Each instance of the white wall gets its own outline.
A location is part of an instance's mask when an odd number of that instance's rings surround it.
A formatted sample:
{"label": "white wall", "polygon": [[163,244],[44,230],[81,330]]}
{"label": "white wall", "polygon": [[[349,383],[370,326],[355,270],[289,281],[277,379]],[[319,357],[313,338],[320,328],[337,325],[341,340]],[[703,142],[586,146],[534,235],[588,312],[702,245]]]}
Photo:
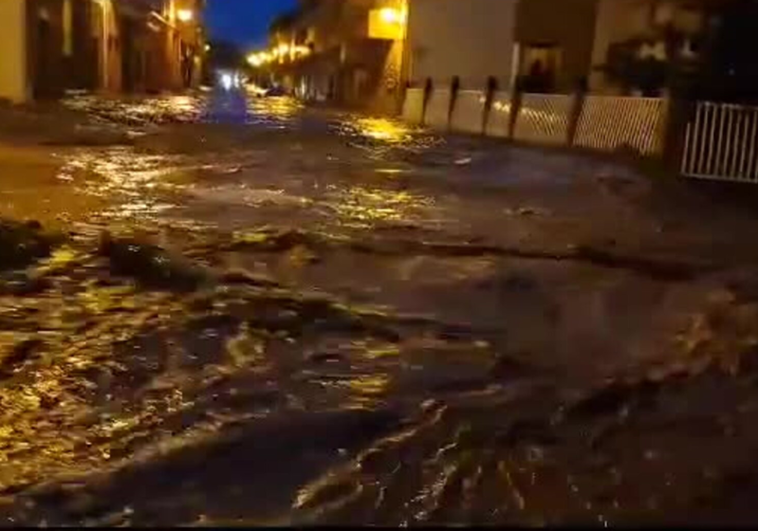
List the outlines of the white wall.
{"label": "white wall", "polygon": [[0,98],[7,98],[16,103],[26,101],[30,96],[30,88],[28,84],[27,68],[26,15],[26,0],[0,0],[0,50],[2,55],[0,59]]}
{"label": "white wall", "polygon": [[464,89],[484,89],[490,76],[497,76],[500,89],[510,89],[517,0],[410,0],[408,37],[410,69],[410,80],[417,85],[422,85],[427,78],[432,78],[436,86],[449,86],[453,76],[459,76]]}

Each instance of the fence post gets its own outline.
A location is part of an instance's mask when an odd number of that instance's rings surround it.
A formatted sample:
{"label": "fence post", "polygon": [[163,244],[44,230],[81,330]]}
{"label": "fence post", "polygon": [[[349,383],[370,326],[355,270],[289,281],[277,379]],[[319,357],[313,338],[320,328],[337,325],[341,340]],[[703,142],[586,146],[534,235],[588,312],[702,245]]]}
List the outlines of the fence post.
{"label": "fence post", "polygon": [[523,88],[521,83],[517,82],[514,88],[514,90],[511,96],[511,105],[508,128],[508,134],[507,138],[512,140],[515,135],[515,130],[516,124],[522,103]]}
{"label": "fence post", "polygon": [[427,105],[431,97],[433,90],[433,83],[431,78],[427,78],[425,82],[423,98],[421,118],[421,125],[424,126],[426,125],[426,117]]}
{"label": "fence post", "polygon": [[411,87],[410,81],[406,81],[402,86],[400,93],[398,97],[398,101],[395,106],[396,116],[403,116],[404,107],[408,97],[408,91]]}
{"label": "fence post", "polygon": [[687,125],[696,108],[695,102],[673,97],[669,93],[664,100],[664,114],[662,126],[659,132],[662,149],[661,157],[665,168],[679,174],[682,170],[682,159],[684,151],[685,136]]}
{"label": "fence post", "polygon": [[569,117],[569,121],[567,129],[567,147],[574,147],[578,127],[584,107],[588,89],[586,80],[582,79],[578,83],[573,95],[573,99],[571,111]]}
{"label": "fence post", "polygon": [[498,82],[496,77],[490,76],[487,81],[487,89],[483,112],[481,134],[486,137],[487,133],[487,125],[488,127],[490,113],[493,105],[496,93],[498,89]]}
{"label": "fence post", "polygon": [[453,114],[457,100],[459,90],[460,86],[460,80],[459,76],[454,76],[451,82],[450,95],[450,99],[448,107],[447,120],[447,130],[448,132],[452,131],[452,124]]}

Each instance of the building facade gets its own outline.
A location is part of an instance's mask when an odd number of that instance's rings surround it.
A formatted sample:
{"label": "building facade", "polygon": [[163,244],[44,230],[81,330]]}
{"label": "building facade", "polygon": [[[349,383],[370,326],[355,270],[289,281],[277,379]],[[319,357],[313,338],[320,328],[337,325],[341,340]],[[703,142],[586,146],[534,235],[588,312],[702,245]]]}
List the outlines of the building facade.
{"label": "building facade", "polygon": [[202,28],[203,0],[1,0],[0,5],[0,46],[3,50],[3,60],[0,64],[0,97],[15,102],[23,102],[35,98],[57,97],[72,89],[109,92],[174,90],[193,85],[198,82],[205,37]]}
{"label": "building facade", "polygon": [[[720,17],[729,11],[758,14],[758,5],[752,0],[560,0],[409,0],[409,25],[407,33],[408,82],[415,86],[450,86],[454,78],[461,88],[482,90],[494,83],[504,91],[516,88],[529,92],[569,93],[579,89],[599,94],[634,94],[656,96],[707,67],[708,62],[716,64],[734,63],[740,58],[724,59],[729,35],[719,35]],[[745,62],[751,62],[745,53]]]}
{"label": "building facade", "polygon": [[403,43],[405,36],[407,9],[407,0],[302,0],[299,9],[275,22],[271,27],[269,51],[263,54],[265,65],[259,65],[279,83],[306,99],[334,101],[347,106],[359,106],[379,113],[392,112],[398,108],[402,94]]}
{"label": "building facade", "polygon": [[[482,90],[494,83],[499,89],[512,90],[521,81],[530,84],[529,77],[535,77],[532,89],[542,92],[571,90],[588,75],[592,56],[597,4],[596,0],[489,0],[411,0],[408,31],[409,65],[409,83],[418,87],[430,82],[435,86],[449,86],[455,78],[460,88]],[[539,73],[541,79],[538,87],[536,77]]]}
{"label": "building facade", "polygon": [[[597,12],[597,0],[565,0],[559,3],[549,0],[527,0],[519,2],[516,15],[515,44],[514,56],[516,61],[515,79],[525,84],[524,89],[539,92],[570,92],[587,83],[593,51]],[[539,64],[542,71],[542,79],[532,79]]]}
{"label": "building facade", "polygon": [[423,86],[429,81],[436,87],[450,86],[453,78],[457,78],[462,88],[486,88],[489,79],[495,80],[500,87],[507,88],[512,83],[514,63],[514,49],[518,0],[470,0],[463,2],[456,0],[411,0],[409,7],[407,50],[407,80],[411,85]]}
{"label": "building facade", "polygon": [[600,0],[598,4],[590,78],[590,88],[593,92],[609,94],[623,94],[631,91],[654,95],[661,92],[668,83],[666,76],[670,66],[685,70],[701,59],[703,38],[710,9],[724,3],[718,0]]}
{"label": "building facade", "polygon": [[[301,0],[300,8],[272,25],[267,60],[254,57],[254,66],[264,65],[265,73],[302,97],[390,109],[407,86],[485,90],[494,86],[501,90],[568,94],[579,90],[597,94],[659,96],[682,81],[702,74],[710,63],[733,63],[737,60],[712,59],[724,56],[729,35],[718,36],[718,13],[724,13],[724,6],[734,4],[739,12],[746,12],[740,4],[758,5],[752,0]],[[746,52],[743,63],[755,63]]]}
{"label": "building facade", "polygon": [[586,83],[591,70],[598,0],[472,0],[302,0],[300,8],[271,26],[270,53],[285,49],[289,52],[267,62],[267,72],[273,70],[275,79],[300,95],[344,103],[369,102],[368,107],[396,108],[405,86],[449,87],[455,81],[460,88],[482,90],[493,84],[504,90],[512,90],[521,80],[533,77],[535,66],[545,70],[539,91],[571,91],[578,83]]}

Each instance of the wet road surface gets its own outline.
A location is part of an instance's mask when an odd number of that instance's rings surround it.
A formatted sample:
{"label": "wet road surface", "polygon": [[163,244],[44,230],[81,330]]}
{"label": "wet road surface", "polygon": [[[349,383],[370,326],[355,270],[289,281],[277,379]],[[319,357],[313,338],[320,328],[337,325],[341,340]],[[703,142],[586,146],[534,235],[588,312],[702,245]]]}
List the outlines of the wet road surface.
{"label": "wet road surface", "polygon": [[677,183],[659,184],[614,164],[577,156],[518,148],[476,138],[444,138],[388,120],[303,108],[293,100],[248,98],[241,94],[202,94],[118,100],[79,96],[64,103],[88,118],[82,136],[30,142],[5,141],[0,151],[0,217],[42,224],[0,224],[0,243],[6,252],[0,277],[0,523],[40,525],[234,525],[315,523],[426,524],[527,524],[752,523],[758,432],[758,368],[753,359],[758,341],[758,252],[746,243],[758,225],[752,213],[712,201]]}

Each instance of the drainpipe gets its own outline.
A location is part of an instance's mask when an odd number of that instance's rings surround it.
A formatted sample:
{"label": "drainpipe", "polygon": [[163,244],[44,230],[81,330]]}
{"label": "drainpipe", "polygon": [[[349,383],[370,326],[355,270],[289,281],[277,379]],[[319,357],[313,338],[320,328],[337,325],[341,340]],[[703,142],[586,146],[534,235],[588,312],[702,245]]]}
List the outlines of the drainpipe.
{"label": "drainpipe", "polygon": [[487,81],[487,89],[482,120],[481,134],[487,136],[487,128],[491,111],[498,88],[498,81],[496,77],[490,76]]}
{"label": "drainpipe", "polygon": [[425,82],[424,90],[422,111],[421,120],[421,125],[426,125],[426,114],[428,103],[430,100],[434,89],[433,82],[431,78],[427,78]]}

